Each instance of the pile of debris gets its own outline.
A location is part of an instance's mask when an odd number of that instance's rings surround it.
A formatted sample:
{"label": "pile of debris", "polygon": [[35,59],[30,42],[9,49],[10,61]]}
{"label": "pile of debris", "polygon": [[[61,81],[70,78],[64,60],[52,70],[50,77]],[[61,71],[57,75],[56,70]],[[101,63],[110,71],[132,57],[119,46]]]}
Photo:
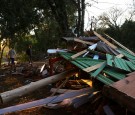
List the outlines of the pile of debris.
{"label": "pile of debris", "polygon": [[[28,109],[33,107],[42,106],[53,109],[70,106],[77,108],[86,103],[90,103],[91,105],[96,102],[103,97],[104,97],[99,105],[97,105],[97,109],[94,110],[94,114],[105,113],[108,115],[112,115],[115,113],[109,105],[108,99],[111,99],[116,102],[126,110],[126,111],[135,112],[135,96],[134,85],[135,77],[134,79],[135,63],[135,53],[130,50],[109,36],[105,34],[105,38],[96,32],[94,31],[95,36],[89,37],[78,37],[80,38],[63,37],[63,39],[67,41],[67,49],[50,49],[47,51],[50,56],[49,61],[49,70],[44,68],[45,65],[42,66],[40,72],[49,75],[49,78],[47,75],[45,78],[35,82],[31,82],[30,84],[24,86],[10,91],[4,92],[0,94],[1,98],[1,103],[6,103],[16,98],[24,95],[41,88],[47,85],[51,85],[53,88],[49,91],[53,92],[51,96],[44,99],[34,101],[15,106],[8,107],[6,108],[0,109],[0,115],[9,112],[13,112]],[[93,101],[90,100],[93,99]]]}

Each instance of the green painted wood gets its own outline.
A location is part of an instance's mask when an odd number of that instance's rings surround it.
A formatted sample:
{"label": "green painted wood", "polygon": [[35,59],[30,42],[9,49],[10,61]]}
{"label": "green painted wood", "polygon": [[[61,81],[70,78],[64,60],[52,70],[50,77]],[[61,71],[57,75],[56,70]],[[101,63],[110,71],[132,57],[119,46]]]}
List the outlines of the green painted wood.
{"label": "green painted wood", "polygon": [[93,77],[96,77],[105,67],[107,63],[108,62],[104,62],[100,68],[99,68],[95,71],[93,72],[95,73],[91,73],[92,78]]}

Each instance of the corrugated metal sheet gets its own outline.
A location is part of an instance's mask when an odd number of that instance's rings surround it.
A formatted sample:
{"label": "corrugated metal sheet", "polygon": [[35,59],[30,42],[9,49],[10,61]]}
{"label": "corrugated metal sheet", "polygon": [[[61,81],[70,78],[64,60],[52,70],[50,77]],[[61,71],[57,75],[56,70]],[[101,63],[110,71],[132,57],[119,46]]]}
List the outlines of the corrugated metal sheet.
{"label": "corrugated metal sheet", "polygon": [[107,85],[110,85],[114,83],[114,81],[113,81],[105,76],[104,76],[100,74],[96,77],[96,78],[103,83]]}
{"label": "corrugated metal sheet", "polygon": [[[97,68],[99,69],[93,71],[89,73],[91,77],[94,77],[103,83],[107,85],[109,85],[115,82],[113,79],[114,77],[116,80],[116,81],[124,78],[125,76],[126,75],[119,73],[121,72],[113,71],[110,69],[106,68],[106,64],[104,64],[101,68]],[[105,60],[95,60],[89,57],[82,57],[80,56],[74,59],[71,59],[71,56],[75,54],[73,53],[68,53],[62,52],[58,54],[62,55],[61,56],[68,60],[73,64],[77,66],[79,68],[83,70],[85,68],[93,66],[102,62],[105,62]],[[109,76],[111,77],[104,76],[103,73],[105,73]],[[99,72],[103,71],[102,72],[102,73]]]}
{"label": "corrugated metal sheet", "polygon": [[135,62],[135,56],[130,53],[127,51],[123,49],[119,48],[119,50],[121,53],[122,54],[126,56],[129,60]]}
{"label": "corrugated metal sheet", "polygon": [[103,72],[112,77],[118,80],[120,80],[126,77],[125,73],[120,72],[116,70],[112,69],[105,68],[103,71]]}
{"label": "corrugated metal sheet", "polygon": [[[89,57],[84,57],[80,56],[74,59],[71,58],[72,54],[73,55],[75,54],[73,53],[62,52],[58,54],[62,55],[61,56],[68,60],[73,64],[77,66],[79,68],[83,70],[84,69],[104,62],[104,64],[100,67],[95,70],[94,70],[90,72],[89,71],[90,77],[93,77],[97,79],[103,83],[107,85],[109,85],[113,83],[126,77],[127,72],[131,72],[131,71],[135,70],[135,64],[131,62],[124,59],[118,58],[115,56],[108,54],[106,54],[106,56],[107,60],[95,60]],[[105,73],[106,75],[103,74]]]}
{"label": "corrugated metal sheet", "polygon": [[112,67],[114,67],[127,71],[131,72],[132,71],[128,65],[128,63],[127,65],[128,61],[120,58],[118,58],[109,54],[106,54],[107,62],[108,65]]}

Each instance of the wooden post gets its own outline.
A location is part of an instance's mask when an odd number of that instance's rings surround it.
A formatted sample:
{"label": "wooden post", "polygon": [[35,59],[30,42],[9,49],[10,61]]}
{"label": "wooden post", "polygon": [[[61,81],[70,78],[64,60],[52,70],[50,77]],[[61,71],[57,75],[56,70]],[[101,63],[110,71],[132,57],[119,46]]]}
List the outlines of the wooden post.
{"label": "wooden post", "polygon": [[32,82],[29,84],[15,89],[8,91],[4,92],[0,94],[2,103],[5,103],[11,101],[11,100],[22,96],[29,93],[34,91],[49,84],[54,83],[60,80],[66,78],[64,77],[68,77],[76,73],[77,71],[73,69],[71,70],[69,70],[59,74],[48,77],[43,79],[36,82]]}

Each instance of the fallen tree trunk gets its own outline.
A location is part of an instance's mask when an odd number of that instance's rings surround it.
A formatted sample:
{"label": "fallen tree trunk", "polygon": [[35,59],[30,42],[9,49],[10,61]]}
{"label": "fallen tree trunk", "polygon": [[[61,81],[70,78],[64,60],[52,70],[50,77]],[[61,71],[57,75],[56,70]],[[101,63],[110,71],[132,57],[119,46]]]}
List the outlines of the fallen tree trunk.
{"label": "fallen tree trunk", "polygon": [[15,89],[1,93],[0,95],[1,99],[1,103],[5,103],[11,101],[11,100],[22,96],[38,89],[46,85],[53,83],[55,83],[55,82],[65,78],[66,77],[68,77],[76,73],[78,71],[76,71],[72,69],[73,70],[69,70],[59,74],[51,76],[47,78],[45,78],[36,82],[32,82],[29,84]]}

